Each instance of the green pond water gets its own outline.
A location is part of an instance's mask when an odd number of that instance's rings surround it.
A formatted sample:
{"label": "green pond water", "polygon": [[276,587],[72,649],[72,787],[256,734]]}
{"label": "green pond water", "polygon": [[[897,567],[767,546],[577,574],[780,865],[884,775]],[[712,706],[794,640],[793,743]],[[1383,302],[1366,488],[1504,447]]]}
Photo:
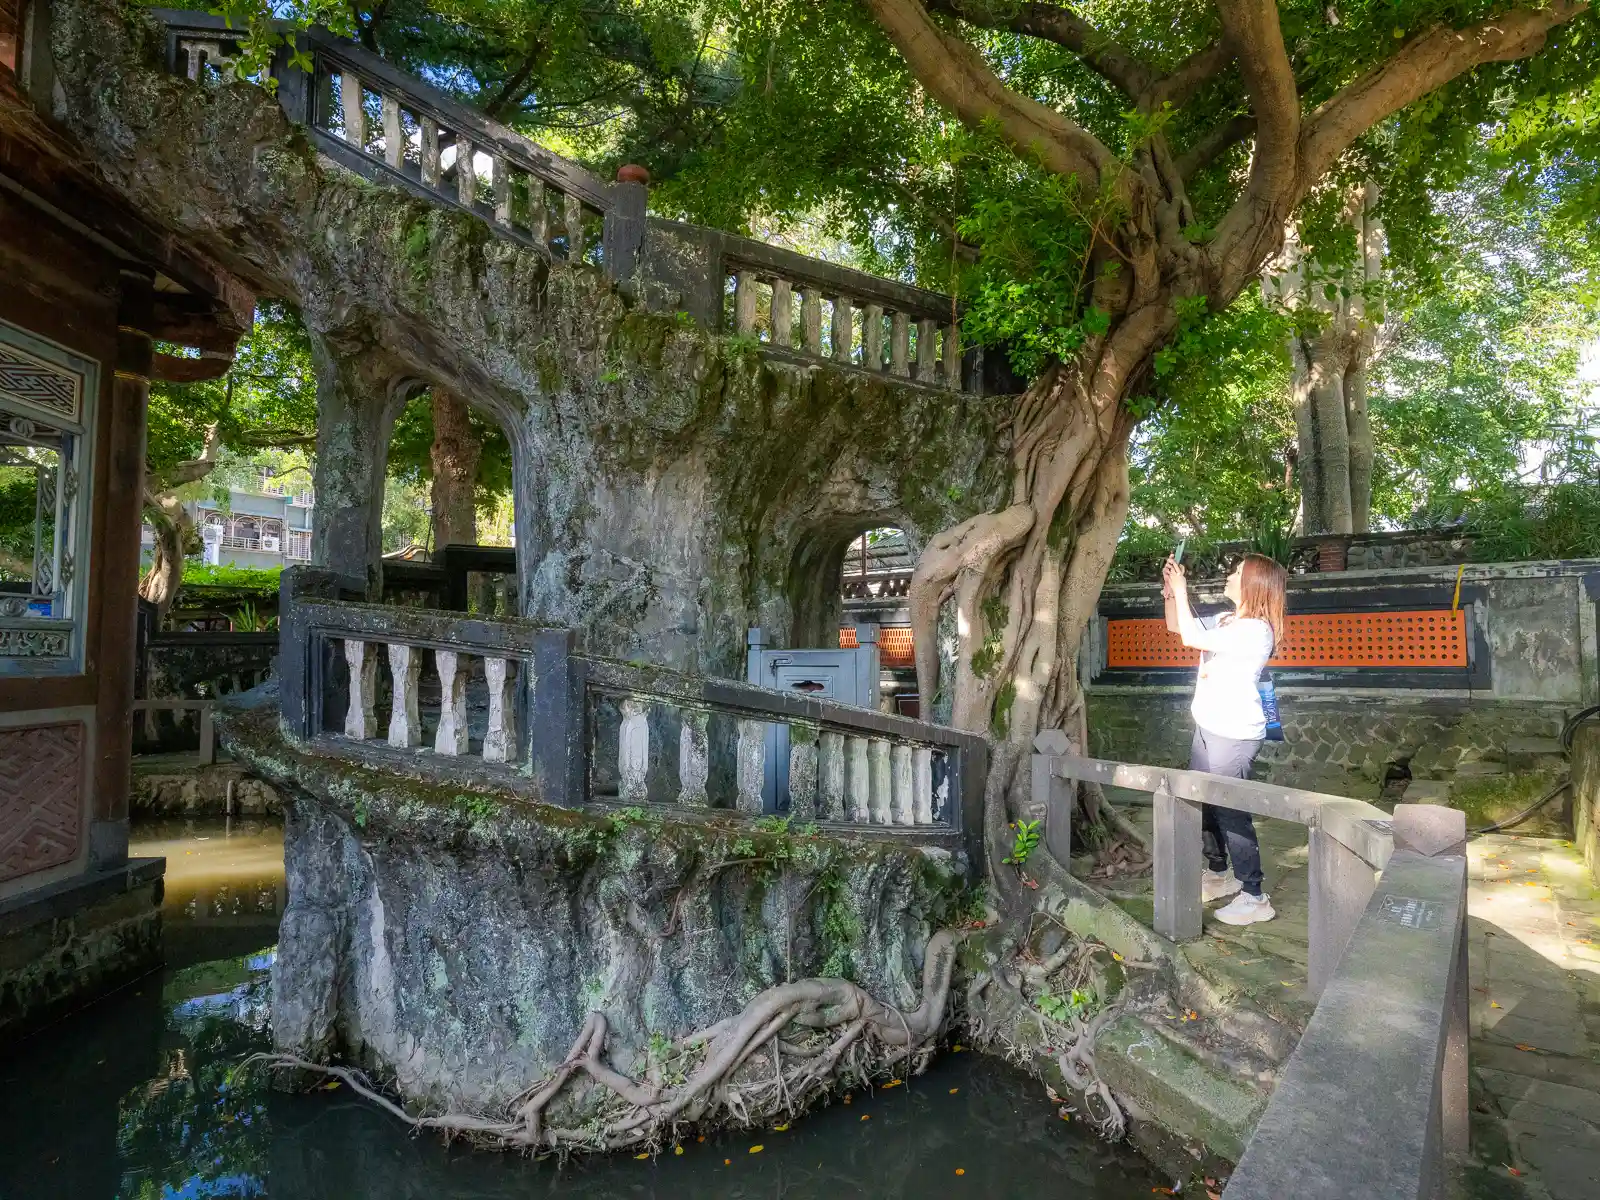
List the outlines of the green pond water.
{"label": "green pond water", "polygon": [[48,1029],[0,1058],[0,1200],[273,1197],[283,1200],[435,1200],[560,1197],[786,1198],[1071,1197],[1077,1200],[1147,1197],[1168,1182],[1128,1148],[1108,1145],[1058,1115],[1039,1084],[993,1060],[966,1053],[947,1055],[921,1078],[798,1118],[787,1131],[764,1130],[711,1137],[654,1160],[608,1157],[556,1163],[444,1146],[436,1137],[420,1136],[341,1089],[294,1096],[272,1092],[258,1073],[234,1073],[241,1058],[270,1046],[269,964],[284,897],[281,827],[236,820],[150,825],[135,830],[135,854],[164,854],[169,862],[165,909],[167,969]]}

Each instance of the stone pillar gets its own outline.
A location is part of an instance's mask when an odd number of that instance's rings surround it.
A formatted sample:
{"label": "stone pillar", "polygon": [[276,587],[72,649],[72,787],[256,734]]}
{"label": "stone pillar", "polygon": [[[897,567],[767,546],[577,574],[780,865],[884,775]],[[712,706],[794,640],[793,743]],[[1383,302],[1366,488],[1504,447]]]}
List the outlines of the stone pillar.
{"label": "stone pillar", "polygon": [[621,701],[622,718],[619,730],[619,748],[618,755],[619,787],[621,799],[631,804],[642,804],[648,799],[649,733],[648,716],[644,702],[637,698],[629,697]]}
{"label": "stone pillar", "polygon": [[418,698],[421,656],[415,647],[397,643],[388,645],[387,649],[392,681],[392,703],[388,734],[388,745],[397,748],[414,748],[421,741],[421,727]]}
{"label": "stone pillar", "polygon": [[763,792],[765,757],[765,722],[742,719],[738,723],[738,737],[736,758],[737,807],[741,811],[758,817],[764,811]]}
{"label": "stone pillar", "polygon": [[692,807],[706,807],[709,803],[707,788],[709,776],[709,746],[707,733],[709,713],[701,709],[690,709],[682,711],[679,747],[679,804]]}
{"label": "stone pillar", "polygon": [[484,660],[485,674],[489,697],[488,721],[483,746],[483,757],[486,762],[507,762],[516,757],[518,736],[515,700],[515,686],[518,675],[509,660],[487,656]]}
{"label": "stone pillar", "polygon": [[318,411],[314,483],[317,503],[313,511],[312,562],[340,574],[368,580],[369,590],[376,586],[381,565],[381,514],[388,441],[393,422],[391,381],[396,377],[386,362],[369,347],[338,344],[331,337],[310,332],[310,346],[317,379]]}

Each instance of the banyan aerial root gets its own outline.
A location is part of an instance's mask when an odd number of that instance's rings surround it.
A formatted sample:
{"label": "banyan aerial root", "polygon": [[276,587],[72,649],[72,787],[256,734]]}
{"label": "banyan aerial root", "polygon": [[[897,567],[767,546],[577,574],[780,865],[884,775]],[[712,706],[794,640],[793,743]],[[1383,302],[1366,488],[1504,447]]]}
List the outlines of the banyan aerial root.
{"label": "banyan aerial root", "polygon": [[[547,1077],[528,1088],[494,1118],[465,1112],[415,1117],[377,1089],[359,1070],[277,1054],[255,1054],[243,1065],[306,1071],[334,1078],[413,1127],[528,1152],[659,1148],[674,1142],[687,1127],[726,1113],[737,1123],[750,1125],[795,1115],[842,1080],[867,1080],[892,1071],[919,1071],[927,1064],[944,1023],[959,931],[941,930],[931,938],[925,952],[921,1003],[907,1012],[878,1001],[858,985],[844,979],[812,978],[775,986],[755,996],[740,1014],[650,1052],[644,1077],[637,1080],[607,1064],[604,1054],[609,1025],[601,1012],[591,1012],[565,1060]],[[585,1098],[581,1128],[546,1123],[550,1103],[580,1074],[599,1090],[598,1102]]]}

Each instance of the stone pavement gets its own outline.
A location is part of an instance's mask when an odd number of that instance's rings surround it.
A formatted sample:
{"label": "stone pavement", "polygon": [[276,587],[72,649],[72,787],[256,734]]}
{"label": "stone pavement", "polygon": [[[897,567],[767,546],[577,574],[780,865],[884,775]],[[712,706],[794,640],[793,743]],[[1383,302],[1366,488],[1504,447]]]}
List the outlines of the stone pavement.
{"label": "stone pavement", "polygon": [[1495,834],[1469,841],[1469,961],[1472,980],[1473,1160],[1464,1176],[1469,1196],[1523,1195],[1541,1200],[1593,1200],[1600,1195],[1600,897],[1572,843],[1563,840]]}
{"label": "stone pavement", "polygon": [[[1469,840],[1469,969],[1471,977],[1472,1156],[1458,1177],[1458,1194],[1470,1197],[1540,1200],[1600,1200],[1600,897],[1572,843],[1559,839],[1496,833]],[[1302,1029],[1312,1010],[1306,991],[1309,892],[1306,833],[1296,824],[1257,818],[1268,892],[1279,917],[1270,923],[1235,929],[1206,919],[1203,938],[1183,948],[1190,962],[1224,992],[1242,992],[1279,1019]],[[1090,881],[1147,925],[1152,918],[1151,881],[1146,877]],[[1152,810],[1138,806],[1123,811],[1148,835]]]}

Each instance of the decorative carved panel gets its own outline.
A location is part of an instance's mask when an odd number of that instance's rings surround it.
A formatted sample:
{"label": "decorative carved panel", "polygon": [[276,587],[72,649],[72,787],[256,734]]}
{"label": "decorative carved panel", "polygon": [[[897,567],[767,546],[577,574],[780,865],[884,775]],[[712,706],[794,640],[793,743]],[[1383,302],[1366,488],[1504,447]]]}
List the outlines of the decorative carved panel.
{"label": "decorative carved panel", "polygon": [[[1465,610],[1427,610],[1304,614],[1289,615],[1284,642],[1269,664],[1275,667],[1468,667],[1468,637]],[[1200,652],[1184,647],[1177,634],[1166,629],[1163,619],[1129,619],[1108,621],[1108,666],[1112,668],[1176,668],[1197,666]]]}
{"label": "decorative carved panel", "polygon": [[82,781],[85,732],[82,723],[72,722],[31,728],[0,730],[0,882],[71,862],[78,854],[82,833]]}

